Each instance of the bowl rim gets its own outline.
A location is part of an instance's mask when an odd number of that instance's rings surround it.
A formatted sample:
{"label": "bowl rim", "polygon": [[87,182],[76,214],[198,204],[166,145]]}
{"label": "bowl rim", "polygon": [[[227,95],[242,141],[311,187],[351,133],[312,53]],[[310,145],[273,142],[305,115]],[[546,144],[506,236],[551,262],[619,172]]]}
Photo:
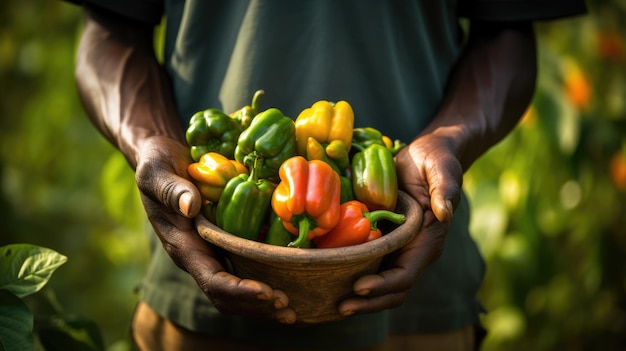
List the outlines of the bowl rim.
{"label": "bowl rim", "polygon": [[324,264],[333,264],[341,262],[359,261],[381,257],[396,250],[410,242],[418,234],[423,218],[423,210],[416,200],[403,191],[399,191],[396,211],[405,214],[407,220],[390,232],[375,240],[361,244],[336,248],[296,248],[277,246],[242,238],[224,231],[208,220],[201,214],[196,217],[195,222],[197,231],[203,239],[223,249],[232,254],[249,258],[257,261],[278,263],[283,262],[292,262]]}

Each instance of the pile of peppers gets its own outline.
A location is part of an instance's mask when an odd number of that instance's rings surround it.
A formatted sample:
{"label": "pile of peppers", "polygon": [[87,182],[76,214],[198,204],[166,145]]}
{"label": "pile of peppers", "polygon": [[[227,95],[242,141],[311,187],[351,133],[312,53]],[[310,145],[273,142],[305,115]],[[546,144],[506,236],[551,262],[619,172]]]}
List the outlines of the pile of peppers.
{"label": "pile of peppers", "polygon": [[347,101],[332,102],[321,100],[302,110],[295,119],[286,116],[277,108],[259,109],[260,99],[264,94],[263,89],[254,93],[251,104],[229,114],[215,108],[199,111],[192,116],[185,135],[193,162],[188,167],[188,174],[197,186],[203,198],[203,214],[220,228],[237,236],[274,245],[304,248],[332,248],[361,244],[383,236],[377,222],[384,220],[397,224],[405,223],[405,215],[394,212],[398,195],[398,186],[394,156],[405,144],[398,140],[393,140],[371,127],[355,127],[354,111]]}

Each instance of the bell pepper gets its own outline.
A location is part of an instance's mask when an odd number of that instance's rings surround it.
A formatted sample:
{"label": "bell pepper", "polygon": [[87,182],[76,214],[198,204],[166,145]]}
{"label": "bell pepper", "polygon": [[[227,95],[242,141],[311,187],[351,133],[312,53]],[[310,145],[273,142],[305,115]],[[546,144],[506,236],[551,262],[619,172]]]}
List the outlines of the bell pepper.
{"label": "bell pepper", "polygon": [[217,225],[224,230],[237,236],[252,240],[256,240],[258,237],[270,211],[270,206],[274,185],[267,180],[257,178],[261,164],[261,158],[254,154],[243,161],[250,165],[250,175],[242,174],[231,179],[226,185],[218,203],[216,213]]}
{"label": "bell pepper", "polygon": [[400,149],[407,144],[398,139],[394,140],[387,136],[382,134],[380,131],[372,127],[362,127],[353,129],[353,135],[352,144],[357,152],[373,144],[381,145],[387,147],[392,153],[394,156]]}
{"label": "bell pepper", "polygon": [[258,178],[271,179],[275,179],[282,163],[287,159],[295,155],[296,147],[295,130],[294,121],[288,117],[284,116],[281,111],[275,108],[271,108],[256,115],[249,127],[243,131],[239,137],[235,151],[235,159],[240,162],[247,156],[255,152],[262,157],[262,165],[258,174]]}
{"label": "bell pepper", "polygon": [[361,150],[371,145],[376,144],[385,146],[383,135],[379,130],[372,127],[361,127],[359,128],[354,128],[353,133],[352,146],[358,149],[356,150]]}
{"label": "bell pepper", "polygon": [[216,211],[217,213],[217,203],[215,202],[211,202],[208,201],[204,202],[201,208],[201,211],[204,217],[214,224],[217,224]]}
{"label": "bell pepper", "polygon": [[353,189],[351,177],[343,176],[344,175],[340,176],[341,192],[340,199],[340,203],[344,203],[355,199]]}
{"label": "bell pepper", "polygon": [[336,140],[332,141],[325,146],[324,150],[329,159],[333,161],[343,173],[349,166],[350,161],[349,156],[350,145],[346,145],[342,140]]}
{"label": "bell pepper", "polygon": [[395,162],[390,150],[382,145],[376,144],[372,144],[354,155],[352,159],[352,180],[354,195],[355,199],[365,203],[370,210],[386,210],[393,211],[396,205],[398,194],[398,183]]}
{"label": "bell pepper", "polygon": [[[282,219],[278,216],[272,211],[270,217],[270,221],[268,230],[264,240],[264,243],[277,246],[288,246],[293,240],[293,235],[284,227]],[[306,239],[300,246],[300,248],[310,248],[312,245],[312,241]]]}
{"label": "bell pepper", "polygon": [[200,191],[203,198],[214,203],[218,201],[228,181],[232,178],[241,174],[248,173],[248,170],[244,164],[234,160],[230,160],[221,154],[214,152],[208,152],[201,156],[198,162],[192,163],[188,166],[188,173]]}
{"label": "bell pepper", "polygon": [[307,141],[306,152],[303,156],[306,155],[307,160],[321,160],[330,164],[333,169],[341,175],[345,173],[346,169],[349,165],[349,156],[342,140],[335,140],[326,145],[323,145],[313,137],[309,137]]}
{"label": "bell pepper", "polygon": [[340,101],[334,104],[325,100],[316,101],[310,108],[303,109],[295,120],[296,129],[297,151],[299,155],[305,156],[308,138],[312,137],[322,144],[326,144],[338,139],[343,142],[347,153],[352,142],[352,131],[354,124],[354,113],[350,104],[345,101]]}
{"label": "bell pepper", "polygon": [[315,138],[309,137],[307,145],[307,160],[320,160],[329,164],[340,176],[341,191],[340,202],[342,203],[354,199],[354,196],[352,188],[352,183],[351,179],[344,175],[347,171],[347,166],[349,165],[348,154],[343,147],[343,142],[338,140],[333,144],[335,141],[328,146],[332,145],[340,150],[339,152],[340,158],[345,157],[345,160],[340,161],[343,167],[342,169],[335,160],[330,158],[327,151],[328,147],[324,148]]}
{"label": "bell pepper", "polygon": [[309,137],[307,143],[306,151],[305,155],[307,160],[311,161],[312,160],[320,160],[325,162],[329,164],[338,174],[342,174],[341,170],[335,161],[330,159],[330,158],[327,154],[325,149],[323,145],[317,141],[314,137]]}
{"label": "bell pepper", "polygon": [[253,96],[252,100],[251,105],[245,106],[238,110],[230,114],[230,117],[234,119],[245,129],[249,126],[254,117],[258,114],[259,110],[259,100],[264,94],[264,90],[257,90]]}
{"label": "bell pepper", "polygon": [[234,153],[239,136],[243,129],[239,123],[218,109],[212,108],[195,113],[190,120],[185,137],[190,149],[191,156],[194,161],[198,161],[202,155],[208,152],[216,152],[221,154],[230,159],[234,159]]}
{"label": "bell pepper", "polygon": [[394,157],[402,148],[406,146],[406,143],[398,139],[393,140],[389,137],[385,135],[383,135],[383,140],[384,144],[391,152]]}
{"label": "bell pepper", "polygon": [[272,197],[272,207],[277,216],[282,219],[284,227],[297,238],[288,245],[294,247],[300,247],[303,242],[325,234],[333,228],[339,222],[340,192],[340,184],[339,175],[325,162],[318,160],[307,161],[303,156],[295,156],[285,161],[279,170],[280,181],[275,190]]}
{"label": "bell pepper", "polygon": [[342,204],[340,208],[340,217],[338,225],[326,234],[322,236],[314,238],[313,240],[317,248],[333,248],[361,244],[381,237],[382,233],[377,225],[380,220],[388,220],[397,224],[401,224],[405,222],[406,218],[404,215],[385,210],[378,210],[370,212],[367,206],[361,202],[354,200]]}

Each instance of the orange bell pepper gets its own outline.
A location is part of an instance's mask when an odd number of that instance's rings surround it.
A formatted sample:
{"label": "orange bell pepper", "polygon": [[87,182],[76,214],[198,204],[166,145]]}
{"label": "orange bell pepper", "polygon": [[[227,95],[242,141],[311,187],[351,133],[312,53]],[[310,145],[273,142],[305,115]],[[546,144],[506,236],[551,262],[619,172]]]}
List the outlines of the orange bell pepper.
{"label": "orange bell pepper", "polygon": [[378,221],[383,220],[388,220],[398,224],[404,223],[406,219],[404,215],[385,210],[378,210],[370,212],[365,204],[356,200],[343,203],[340,208],[340,217],[338,225],[324,235],[313,239],[313,241],[318,248],[333,248],[360,244],[382,237],[382,232],[377,226]]}
{"label": "orange bell pepper", "polygon": [[228,181],[238,175],[249,172],[245,165],[237,161],[228,159],[227,157],[215,152],[209,152],[202,155],[198,161],[189,165],[187,170],[189,175],[194,181],[200,192],[203,198],[211,202],[217,202],[219,199]]}
{"label": "orange bell pepper", "polygon": [[328,163],[318,160],[307,161],[303,156],[295,156],[286,160],[279,169],[279,175],[280,181],[275,190],[272,197],[272,207],[277,216],[282,219],[284,227],[291,233],[298,236],[296,240],[292,241],[288,246],[299,247],[303,242],[324,235],[338,224],[340,212],[340,194],[341,188],[339,176]]}

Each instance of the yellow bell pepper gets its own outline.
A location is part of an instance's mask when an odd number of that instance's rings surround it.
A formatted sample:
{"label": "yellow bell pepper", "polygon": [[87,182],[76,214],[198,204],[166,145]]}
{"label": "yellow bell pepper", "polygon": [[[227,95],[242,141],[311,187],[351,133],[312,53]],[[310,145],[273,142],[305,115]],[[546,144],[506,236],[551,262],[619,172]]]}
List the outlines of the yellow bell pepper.
{"label": "yellow bell pepper", "polygon": [[297,149],[298,154],[302,155],[306,155],[307,145],[309,137],[313,137],[317,141],[322,144],[328,144],[335,140],[342,141],[348,152],[351,145],[354,123],[354,113],[350,104],[345,101],[341,101],[334,103],[324,100],[316,101],[310,108],[303,109],[295,120]]}
{"label": "yellow bell pepper", "polygon": [[349,155],[342,141],[340,140],[335,140],[328,144],[325,147],[312,137],[308,137],[307,147],[305,155],[307,160],[321,160],[331,165],[331,166],[338,174],[343,175],[349,165]]}
{"label": "yellow bell pepper", "polygon": [[247,174],[248,170],[246,166],[238,161],[232,160],[216,152],[210,152],[202,155],[198,162],[190,164],[187,169],[188,173],[198,188],[203,198],[211,202],[217,202],[219,199],[227,183],[230,179],[242,174]]}

